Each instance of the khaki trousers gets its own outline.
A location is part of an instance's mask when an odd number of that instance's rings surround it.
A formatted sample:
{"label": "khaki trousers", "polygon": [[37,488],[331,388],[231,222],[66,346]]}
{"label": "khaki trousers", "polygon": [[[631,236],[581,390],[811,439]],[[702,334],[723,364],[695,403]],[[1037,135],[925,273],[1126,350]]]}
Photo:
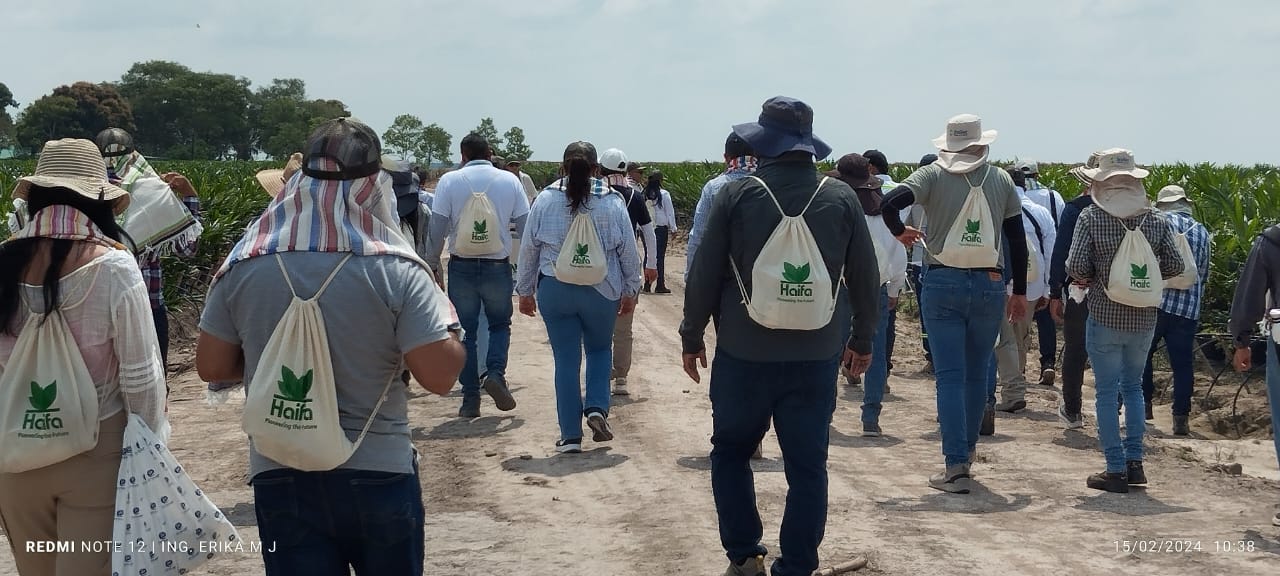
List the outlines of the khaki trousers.
{"label": "khaki trousers", "polygon": [[[110,575],[111,547],[101,547],[99,552],[81,552],[81,542],[110,542],[112,538],[117,479],[121,460],[121,449],[127,414],[123,411],[100,422],[98,445],[94,449],[50,466],[17,474],[0,474],[0,521],[10,542],[18,573],[24,576],[104,576]],[[71,552],[28,551],[28,542],[51,542],[70,543],[75,549]]]}
{"label": "khaki trousers", "polygon": [[1030,300],[1027,304],[1027,312],[1022,319],[1013,323],[1002,321],[999,337],[995,351],[1001,398],[1002,402],[1011,402],[1025,399],[1025,392],[1028,385],[1025,375],[1027,357],[1030,347],[1030,334],[1033,323],[1036,302]]}
{"label": "khaki trousers", "polygon": [[632,364],[633,336],[633,322],[637,312],[623,316],[619,316],[616,320],[613,336],[613,362],[611,378],[627,378]]}

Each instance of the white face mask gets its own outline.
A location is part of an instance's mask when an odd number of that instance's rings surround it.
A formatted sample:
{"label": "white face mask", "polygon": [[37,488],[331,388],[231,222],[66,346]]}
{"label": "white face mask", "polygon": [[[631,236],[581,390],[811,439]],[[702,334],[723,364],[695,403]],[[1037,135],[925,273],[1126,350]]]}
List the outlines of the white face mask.
{"label": "white face mask", "polygon": [[959,152],[939,151],[937,162],[942,169],[953,174],[966,174],[986,164],[989,156],[989,146],[971,146]]}
{"label": "white face mask", "polygon": [[1128,176],[1116,176],[1104,181],[1093,183],[1092,194],[1095,202],[1101,209],[1118,218],[1127,218],[1138,214],[1151,207],[1141,180]]}

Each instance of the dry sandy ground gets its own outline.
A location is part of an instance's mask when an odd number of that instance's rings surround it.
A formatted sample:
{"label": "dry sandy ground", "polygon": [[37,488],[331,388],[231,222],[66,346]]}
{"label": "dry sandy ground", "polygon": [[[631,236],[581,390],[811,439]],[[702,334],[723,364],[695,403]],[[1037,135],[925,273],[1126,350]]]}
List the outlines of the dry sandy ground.
{"label": "dry sandy ground", "polygon": [[[1280,574],[1280,530],[1268,524],[1280,497],[1276,466],[1269,441],[1169,440],[1167,416],[1150,433],[1148,469],[1150,489],[1122,496],[1087,490],[1085,476],[1103,468],[1093,427],[1066,433],[1055,419],[1053,390],[1033,389],[1028,412],[998,418],[998,434],[980,443],[979,489],[964,497],[929,490],[925,479],[941,462],[931,381],[913,377],[920,364],[914,321],[901,321],[896,366],[882,421],[885,438],[860,439],[859,389],[842,387],[832,430],[830,454],[830,515],[821,557],[832,564],[867,554],[872,565],[861,573],[905,575],[924,574]],[[499,413],[486,401],[483,418],[468,422],[455,419],[458,399],[421,396],[410,402],[414,441],[424,457],[423,483],[427,515],[427,575],[713,575],[724,571],[709,480],[710,405],[705,386],[689,382],[678,366],[679,281],[676,295],[644,298],[635,324],[637,359],[631,382],[634,395],[614,407],[612,418],[617,440],[575,456],[554,456],[555,425],[551,358],[543,326],[538,319],[516,318],[509,376],[520,404],[513,413]],[[239,397],[216,410],[201,402],[202,385],[188,371],[179,378],[170,412],[175,431],[173,450],[197,481],[237,524],[246,540],[256,539],[251,489],[246,484],[246,441],[239,427]],[[766,438],[766,460],[754,465],[767,546],[775,550],[786,485],[775,439]],[[218,559],[199,574],[262,575],[261,558],[248,552]],[[1191,542],[1199,550],[1125,552],[1118,546]],[[1235,477],[1209,469],[1217,461],[1240,460],[1246,475]],[[8,548],[0,549],[0,573],[14,574]],[[1242,543],[1253,551],[1220,551],[1218,542]],[[675,258],[670,268],[681,271],[684,262]]]}

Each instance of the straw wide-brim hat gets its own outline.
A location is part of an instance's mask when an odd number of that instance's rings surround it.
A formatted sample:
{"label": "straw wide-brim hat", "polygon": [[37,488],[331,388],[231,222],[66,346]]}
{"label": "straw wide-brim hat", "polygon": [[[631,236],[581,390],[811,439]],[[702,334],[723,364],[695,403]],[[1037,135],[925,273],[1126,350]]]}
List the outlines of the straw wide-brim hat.
{"label": "straw wide-brim hat", "polygon": [[33,175],[20,178],[11,196],[29,202],[29,193],[32,186],[47,188],[65,188],[92,200],[106,201],[111,203],[113,211],[117,215],[125,211],[130,201],[129,193],[108,181],[105,163],[97,145],[92,141],[84,139],[61,139],[46,142],[41,152]]}
{"label": "straw wide-brim hat", "polygon": [[1140,179],[1147,178],[1149,171],[1138,167],[1135,163],[1133,153],[1127,149],[1113,148],[1099,152],[1097,167],[1083,169],[1081,174],[1096,182],[1100,182],[1119,175],[1125,175]]}
{"label": "straw wide-brim hat", "polygon": [[297,172],[301,169],[303,157],[301,153],[295,152],[290,156],[283,169],[271,169],[258,172],[255,176],[257,180],[262,187],[270,196],[275,197],[281,193],[289,179]]}
{"label": "straw wide-brim hat", "polygon": [[932,140],[935,147],[945,152],[960,152],[971,146],[978,145],[988,145],[995,141],[999,132],[995,130],[983,130],[981,118],[971,114],[960,114],[949,119],[944,134]]}

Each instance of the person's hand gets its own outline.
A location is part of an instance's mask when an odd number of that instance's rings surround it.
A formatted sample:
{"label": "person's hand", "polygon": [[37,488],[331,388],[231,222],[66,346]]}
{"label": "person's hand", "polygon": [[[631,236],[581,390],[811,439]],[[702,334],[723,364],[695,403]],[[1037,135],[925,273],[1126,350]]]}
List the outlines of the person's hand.
{"label": "person's hand", "polygon": [[862,354],[846,347],[841,361],[841,365],[847,373],[856,376],[860,376],[865,373],[871,363],[872,357],[872,353]]}
{"label": "person's hand", "polygon": [[1035,308],[1035,312],[1038,312],[1047,308],[1049,304],[1049,299],[1045,297],[1040,297],[1036,302]]}
{"label": "person's hand", "polygon": [[1238,372],[1246,372],[1251,368],[1252,358],[1252,350],[1248,347],[1236,348],[1234,358],[1233,365]]}
{"label": "person's hand", "polygon": [[1025,318],[1028,302],[1024,296],[1012,295],[1008,297],[1006,309],[1006,319],[1011,324],[1018,322]]}
{"label": "person's hand", "polygon": [[658,275],[657,268],[645,268],[643,275],[644,281],[647,283],[651,283],[656,282]]}
{"label": "person's hand", "polygon": [[707,368],[707,363],[705,349],[695,354],[686,353],[682,355],[682,363],[684,371],[695,383],[700,383],[700,378],[699,365],[703,368]]}
{"label": "person's hand", "polygon": [[170,186],[171,189],[181,197],[186,198],[193,198],[198,197],[197,192],[187,177],[177,172],[169,172],[160,176],[163,181]]}
{"label": "person's hand", "polygon": [[521,314],[532,317],[536,315],[537,309],[536,299],[532,296],[520,296],[519,301],[519,310]]}
{"label": "person's hand", "polygon": [[896,236],[897,240],[909,248],[918,241],[924,239],[925,235],[922,231],[911,226],[906,226],[903,233]]}
{"label": "person's hand", "polygon": [[636,307],[637,301],[637,296],[623,296],[621,299],[618,314],[618,316],[625,316],[633,313]]}
{"label": "person's hand", "polygon": [[1049,306],[1050,314],[1055,323],[1060,324],[1064,324],[1064,301],[1060,298],[1054,298],[1049,300]]}

